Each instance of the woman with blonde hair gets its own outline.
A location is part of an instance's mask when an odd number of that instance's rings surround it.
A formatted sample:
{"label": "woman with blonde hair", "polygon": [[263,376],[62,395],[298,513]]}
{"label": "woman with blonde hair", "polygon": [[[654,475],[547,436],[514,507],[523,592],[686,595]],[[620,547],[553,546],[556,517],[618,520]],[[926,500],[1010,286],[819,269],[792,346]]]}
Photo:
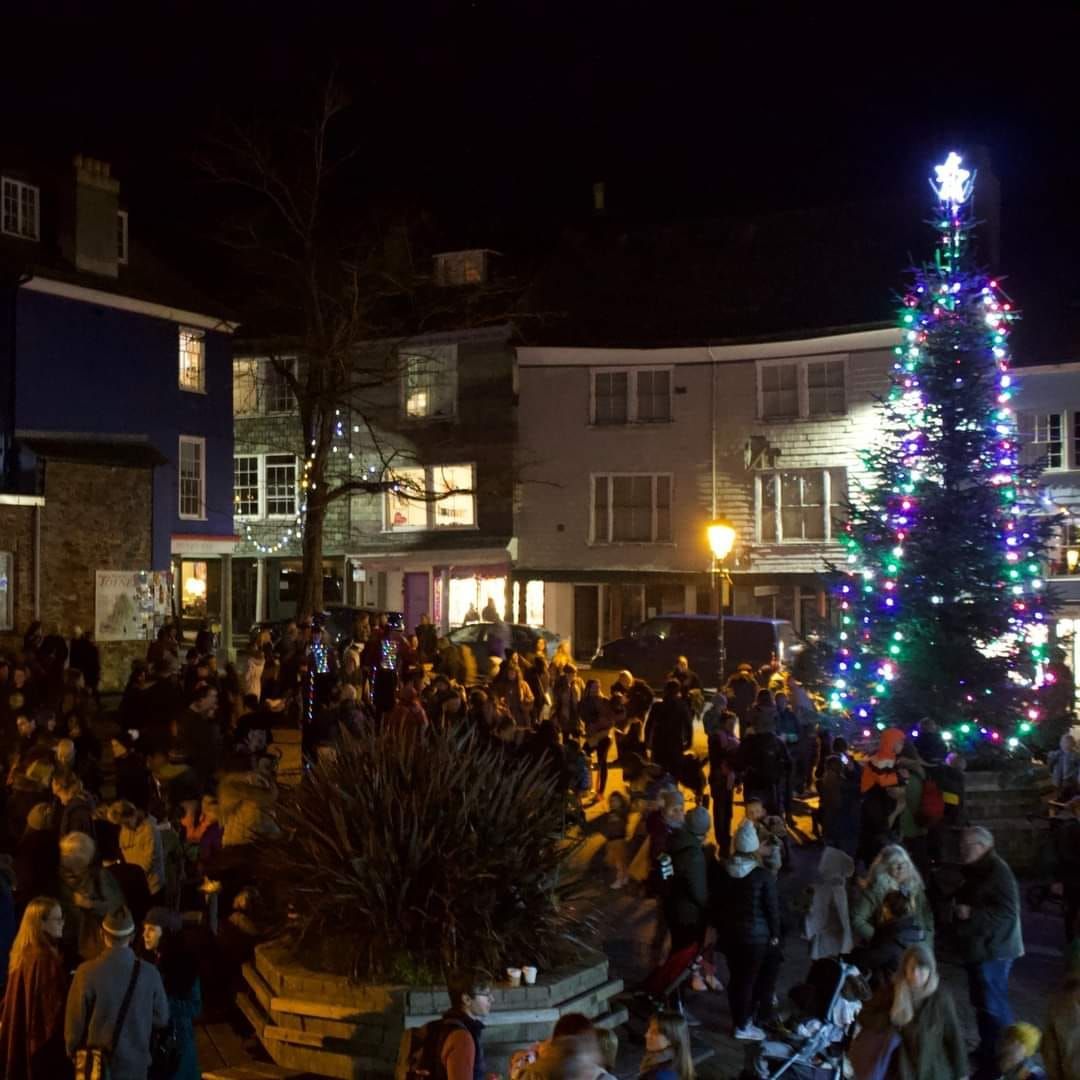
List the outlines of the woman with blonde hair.
{"label": "woman with blonde hair", "polygon": [[851,910],[851,927],[857,944],[870,943],[881,921],[885,898],[892,892],[899,892],[911,898],[915,921],[926,935],[926,946],[933,951],[934,919],[924,882],[907,851],[900,845],[893,844],[882,848],[871,865],[865,879],[861,882]]}
{"label": "woman with blonde hair", "polygon": [[970,1074],[964,1034],[951,993],[940,982],[933,951],[919,944],[905,952],[896,976],[879,990],[860,1015],[860,1030],[851,1047],[849,1056],[856,1080],[894,1074],[907,1080],[964,1080]]}
{"label": "woman with blonde hair", "polygon": [[642,1061],[638,1080],[694,1080],[695,1072],[690,1045],[689,1028],[683,1015],[673,1011],[661,1011],[651,1016],[645,1037],[646,1053]]}
{"label": "woman with blonde hair", "polygon": [[64,922],[61,906],[51,897],[37,897],[29,902],[10,953],[9,976],[0,1014],[0,1073],[8,1080],[62,1080],[71,1073],[64,1045],[64,1018],[68,982],[59,948]]}

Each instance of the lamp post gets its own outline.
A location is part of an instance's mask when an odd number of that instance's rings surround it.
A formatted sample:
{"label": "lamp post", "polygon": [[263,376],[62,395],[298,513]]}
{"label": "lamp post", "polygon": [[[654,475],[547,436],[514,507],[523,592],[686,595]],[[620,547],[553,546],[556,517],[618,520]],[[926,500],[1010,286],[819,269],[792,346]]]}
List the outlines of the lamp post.
{"label": "lamp post", "polygon": [[736,537],[736,530],[726,519],[716,519],[707,525],[707,536],[713,559],[712,568],[713,586],[717,599],[718,617],[717,644],[718,669],[716,686],[718,691],[723,687],[726,662],[726,652],[724,634],[724,598],[722,588],[722,583],[730,584],[730,575],[724,563],[733,548]]}

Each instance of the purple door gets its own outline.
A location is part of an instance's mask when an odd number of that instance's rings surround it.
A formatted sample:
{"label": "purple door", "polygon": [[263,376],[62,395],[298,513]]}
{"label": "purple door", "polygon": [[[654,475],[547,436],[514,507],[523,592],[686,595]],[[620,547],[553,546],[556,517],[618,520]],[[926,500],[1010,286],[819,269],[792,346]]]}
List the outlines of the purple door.
{"label": "purple door", "polygon": [[406,633],[411,635],[419,623],[422,614],[430,614],[429,597],[429,575],[425,573],[404,573],[404,609]]}

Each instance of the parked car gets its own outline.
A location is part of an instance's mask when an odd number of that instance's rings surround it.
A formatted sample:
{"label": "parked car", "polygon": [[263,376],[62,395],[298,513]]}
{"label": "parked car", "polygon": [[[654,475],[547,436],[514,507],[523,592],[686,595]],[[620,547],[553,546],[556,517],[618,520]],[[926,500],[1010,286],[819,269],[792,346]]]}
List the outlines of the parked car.
{"label": "parked car", "polygon": [[[626,669],[658,690],[679,656],[686,656],[691,669],[696,672],[706,688],[715,689],[718,654],[718,617],[714,615],[662,615],[646,620],[626,637],[606,643],[599,648],[591,663],[593,670],[617,672]],[[725,680],[740,663],[749,663],[756,669],[768,663],[775,657],[786,666],[790,665],[796,653],[804,647],[789,621],[755,616],[725,616],[724,633],[726,660]]]}
{"label": "parked car", "polygon": [[[446,637],[456,646],[464,646],[471,649],[476,660],[478,672],[484,673],[489,670],[491,658],[502,659],[494,656],[495,643],[492,632],[498,624],[487,622],[472,622],[451,631]],[[519,624],[508,624],[510,632],[510,642],[504,643],[503,648],[511,647],[523,656],[537,654],[537,641],[543,639],[545,656],[549,661],[554,659],[559,643],[559,636],[550,630]]]}

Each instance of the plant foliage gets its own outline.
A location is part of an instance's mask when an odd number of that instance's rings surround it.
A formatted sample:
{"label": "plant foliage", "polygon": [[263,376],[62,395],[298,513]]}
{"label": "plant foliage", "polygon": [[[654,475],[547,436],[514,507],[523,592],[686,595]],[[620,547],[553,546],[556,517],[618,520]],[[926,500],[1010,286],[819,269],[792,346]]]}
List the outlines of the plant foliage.
{"label": "plant foliage", "polygon": [[438,980],[439,973],[468,965],[493,973],[512,963],[535,963],[549,967],[568,957],[584,924],[576,913],[576,885],[566,866],[578,843],[564,837],[565,803],[560,785],[545,759],[507,757],[501,749],[473,732],[381,731],[371,725],[357,737],[348,736],[294,788],[283,793],[275,814],[283,836],[261,845],[258,872],[267,889],[289,913],[289,934],[310,958],[353,977],[419,982]]}

